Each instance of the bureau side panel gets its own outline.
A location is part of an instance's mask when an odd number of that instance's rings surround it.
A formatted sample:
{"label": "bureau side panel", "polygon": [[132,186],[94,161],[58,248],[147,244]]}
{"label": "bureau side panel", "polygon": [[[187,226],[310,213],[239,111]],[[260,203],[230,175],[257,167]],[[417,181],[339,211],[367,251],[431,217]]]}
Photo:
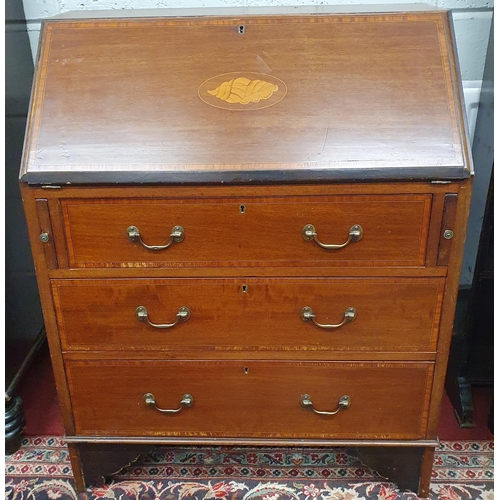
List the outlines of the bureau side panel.
{"label": "bureau side panel", "polygon": [[[48,276],[48,265],[44,248],[44,243],[40,237],[42,233],[48,233],[49,240],[53,237],[51,228],[47,225],[41,228],[39,222],[39,215],[37,211],[37,202],[36,194],[25,183],[20,186],[26,218],[29,238],[34,262],[37,281],[44,321],[57,391],[62,413],[66,433],[71,434],[74,430],[71,405],[62,357],[60,341]],[[44,224],[49,224],[50,219],[46,215]]]}
{"label": "bureau side panel", "polygon": [[472,178],[460,185],[457,201],[456,216],[451,247],[449,251],[448,271],[443,300],[443,305],[437,349],[436,368],[430,404],[429,425],[427,433],[428,439],[436,436],[447,365],[451,338],[456,307],[456,301],[458,290],[467,224],[472,186]]}

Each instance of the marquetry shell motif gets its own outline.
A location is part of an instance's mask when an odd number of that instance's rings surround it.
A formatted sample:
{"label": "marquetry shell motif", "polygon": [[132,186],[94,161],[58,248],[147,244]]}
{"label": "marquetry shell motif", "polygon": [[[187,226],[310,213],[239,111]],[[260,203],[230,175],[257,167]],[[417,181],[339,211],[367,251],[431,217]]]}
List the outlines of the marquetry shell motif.
{"label": "marquetry shell motif", "polygon": [[274,84],[258,79],[251,80],[244,77],[240,77],[232,80],[222,82],[218,87],[213,90],[207,90],[208,93],[228,103],[237,103],[245,105],[251,102],[256,103],[270,98],[274,92],[278,90],[278,86]]}
{"label": "marquetry shell motif", "polygon": [[275,105],[283,99],[287,93],[287,86],[282,80],[270,74],[264,74],[252,72],[232,72],[214,76],[206,80],[199,86],[198,93],[201,100],[207,104],[214,107],[235,111],[257,110]]}

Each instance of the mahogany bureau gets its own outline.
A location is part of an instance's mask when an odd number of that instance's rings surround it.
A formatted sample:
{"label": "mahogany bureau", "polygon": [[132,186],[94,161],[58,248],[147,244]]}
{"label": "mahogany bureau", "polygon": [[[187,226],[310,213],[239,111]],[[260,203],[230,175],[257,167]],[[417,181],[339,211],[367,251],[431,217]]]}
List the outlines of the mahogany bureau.
{"label": "mahogany bureau", "polygon": [[187,444],[346,446],[403,488],[428,493],[469,202],[472,175],[450,17],[445,11],[378,12],[376,7],[355,14],[324,7],[149,12],[71,13],[43,23],[20,181],[55,376],[77,489],[113,472],[155,444]]}

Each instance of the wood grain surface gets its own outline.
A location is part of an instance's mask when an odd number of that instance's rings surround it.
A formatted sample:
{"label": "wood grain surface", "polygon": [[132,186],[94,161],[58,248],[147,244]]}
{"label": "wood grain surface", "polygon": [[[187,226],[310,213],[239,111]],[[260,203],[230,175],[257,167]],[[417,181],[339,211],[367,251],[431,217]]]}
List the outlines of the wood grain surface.
{"label": "wood grain surface", "polygon": [[[66,366],[75,415],[77,433],[81,435],[129,435],[198,436],[267,437],[371,439],[414,439],[423,437],[427,418],[427,405],[433,369],[433,363],[323,363],[259,362],[242,360],[238,362],[200,362],[194,361],[172,362],[67,362]],[[350,408],[332,416],[318,415],[300,405],[300,396],[309,393],[316,408],[321,411],[335,411],[340,396],[349,395],[352,401]],[[189,393],[194,397],[194,405],[175,414],[163,414],[145,404],[142,397],[146,393],[153,393],[159,407],[176,410],[183,395]]]}
{"label": "wood grain surface", "polygon": [[[446,11],[432,13],[371,15],[319,15],[141,19],[112,20],[48,21],[44,23],[26,152],[21,178],[32,183],[55,182],[206,182],[293,181],[311,179],[371,179],[462,178],[468,175],[458,90],[450,78],[454,63]],[[230,81],[226,74],[251,80],[282,81],[275,93],[283,99],[275,103],[274,97],[247,105],[236,102],[230,105],[208,93],[203,85],[207,80]]]}
{"label": "wood grain surface", "polygon": [[[166,351],[192,348],[206,351],[205,356],[215,356],[220,351],[272,351],[283,351],[293,360],[297,352],[307,350],[312,360],[319,351],[430,351],[435,350],[444,284],[444,279],[358,279],[251,279],[105,280],[67,280],[53,281],[52,286],[63,350],[120,351],[162,350]],[[335,330],[325,330],[301,319],[300,311],[306,306],[313,308],[319,323],[341,323],[347,307],[356,307],[356,319]],[[179,323],[170,329],[157,329],[134,317],[137,306],[145,306],[152,323],[172,323],[180,306],[188,306],[191,315],[188,321]]]}
{"label": "wood grain surface", "polygon": [[[429,195],[411,195],[365,196],[349,196],[304,198],[299,197],[260,199],[207,198],[174,200],[164,199],[140,199],[129,197],[118,200],[101,199],[61,200],[70,267],[125,267],[256,266],[337,266],[375,266],[379,265],[420,266],[424,264],[431,199]],[[363,238],[337,250],[323,250],[313,241],[305,241],[301,232],[307,224],[314,224],[321,243],[342,245],[347,239],[350,228],[357,224],[363,227]],[[184,227],[185,240],[161,251],[149,251],[139,243],[128,241],[126,230],[131,225],[138,227],[143,241],[149,245],[165,245],[173,228],[178,225]]]}

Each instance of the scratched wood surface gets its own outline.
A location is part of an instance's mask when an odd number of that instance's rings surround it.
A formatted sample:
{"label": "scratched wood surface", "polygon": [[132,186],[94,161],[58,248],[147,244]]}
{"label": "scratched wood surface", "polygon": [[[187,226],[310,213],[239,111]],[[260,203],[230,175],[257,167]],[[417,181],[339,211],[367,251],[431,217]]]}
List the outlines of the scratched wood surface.
{"label": "scratched wood surface", "polygon": [[44,23],[22,179],[32,182],[200,182],[204,180],[234,182],[258,180],[281,181],[306,179],[407,178],[461,178],[469,174],[458,87],[456,82],[447,13],[440,11],[434,13],[370,15],[314,15],[131,19],[52,20]]}

